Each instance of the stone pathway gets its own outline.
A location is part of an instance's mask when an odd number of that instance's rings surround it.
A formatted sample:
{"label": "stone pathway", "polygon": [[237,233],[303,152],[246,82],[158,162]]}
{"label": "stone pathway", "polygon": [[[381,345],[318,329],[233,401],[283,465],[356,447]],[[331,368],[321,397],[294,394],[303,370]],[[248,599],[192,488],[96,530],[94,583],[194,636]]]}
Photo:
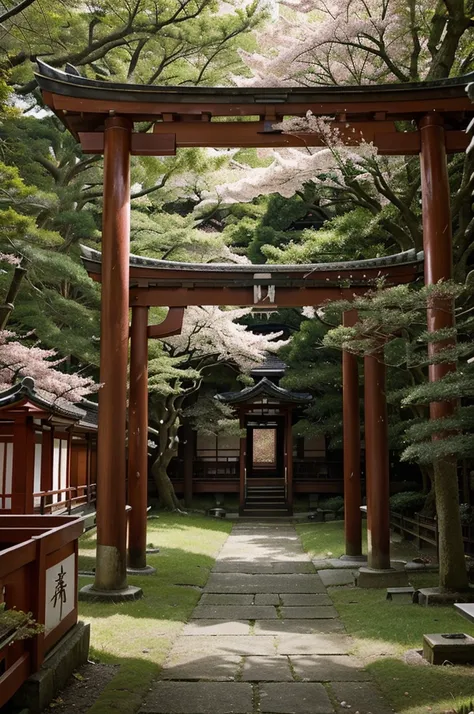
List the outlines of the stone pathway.
{"label": "stone pathway", "polygon": [[338,714],[349,711],[353,714],[392,714],[393,710],[387,705],[354,656],[350,655],[351,641],[347,635],[322,581],[302,546],[294,528],[289,525],[264,525],[243,523],[236,525],[221,551],[191,619],[175,643],[157,681],[153,685],[140,710],[141,714]]}

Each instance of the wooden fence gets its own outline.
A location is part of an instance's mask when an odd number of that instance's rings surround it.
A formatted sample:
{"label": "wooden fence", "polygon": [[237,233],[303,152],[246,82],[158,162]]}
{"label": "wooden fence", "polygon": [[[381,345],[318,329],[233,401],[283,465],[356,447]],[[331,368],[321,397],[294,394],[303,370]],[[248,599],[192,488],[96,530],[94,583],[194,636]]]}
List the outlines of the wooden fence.
{"label": "wooden fence", "polygon": [[25,680],[41,666],[45,656],[52,648],[77,622],[77,573],[78,539],[84,528],[82,519],[68,516],[14,515],[0,515],[0,600],[5,610],[16,609],[32,614],[35,621],[44,626],[44,632],[29,639],[13,641],[14,632],[4,632],[0,637],[0,708],[9,700]]}
{"label": "wooden fence", "polygon": [[[439,537],[437,520],[418,514],[409,517],[397,513],[391,512],[390,517],[390,526],[394,531],[399,533],[408,539],[414,539],[417,547],[421,549],[424,544],[438,548]],[[466,555],[474,555],[474,526],[462,526],[464,548]]]}

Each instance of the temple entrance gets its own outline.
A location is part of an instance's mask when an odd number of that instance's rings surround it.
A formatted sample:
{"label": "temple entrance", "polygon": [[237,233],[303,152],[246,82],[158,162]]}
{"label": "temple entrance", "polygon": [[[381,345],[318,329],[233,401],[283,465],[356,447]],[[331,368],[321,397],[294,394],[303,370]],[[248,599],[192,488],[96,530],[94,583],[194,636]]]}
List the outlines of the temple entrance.
{"label": "temple entrance", "polygon": [[249,479],[264,478],[264,479],[282,477],[284,476],[284,420],[280,417],[276,419],[256,421],[252,420],[247,423],[247,433],[248,453],[247,474]]}

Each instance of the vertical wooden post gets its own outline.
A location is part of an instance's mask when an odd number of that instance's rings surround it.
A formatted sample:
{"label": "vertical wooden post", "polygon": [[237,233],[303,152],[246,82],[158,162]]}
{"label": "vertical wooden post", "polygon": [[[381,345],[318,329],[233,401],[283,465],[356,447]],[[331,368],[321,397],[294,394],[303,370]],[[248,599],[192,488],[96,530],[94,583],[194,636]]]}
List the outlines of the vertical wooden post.
{"label": "vertical wooden post", "polygon": [[364,356],[365,398],[365,436],[366,458],[366,476],[368,528],[368,567],[374,569],[390,569],[389,487],[389,466],[387,410],[385,388],[385,365],[383,361],[383,350],[377,354]]}
{"label": "vertical wooden post", "polygon": [[[240,450],[239,469],[240,473],[239,484],[239,506],[241,512],[245,505],[246,485],[246,447],[247,437],[245,433],[244,435],[240,437]],[[239,411],[240,428],[241,430],[245,429],[245,415],[243,410]]]}
{"label": "vertical wooden post", "polygon": [[[442,280],[450,280],[453,274],[452,236],[449,181],[446,155],[444,121],[442,115],[432,113],[424,116],[420,121],[423,236],[425,285],[433,285]],[[439,536],[440,586],[453,589],[467,587],[467,581],[459,509],[457,459],[454,455],[434,460],[434,473]],[[427,321],[428,333],[451,328],[455,325],[453,299],[432,298],[427,308]],[[436,419],[449,417],[454,412],[455,402],[448,400],[430,403],[430,418]],[[441,363],[429,365],[429,382],[436,382],[455,369],[455,363]],[[429,343],[429,357],[434,356],[438,352],[454,344],[453,338]],[[433,440],[444,439],[444,433],[433,435]]]}
{"label": "vertical wooden post", "polygon": [[128,568],[151,571],[146,565],[146,554],[148,483],[148,332],[148,307],[134,306],[132,310],[130,367],[129,417],[128,426],[128,503],[131,507],[129,519]]}
{"label": "vertical wooden post", "polygon": [[[362,515],[360,510],[361,502],[360,434],[359,395],[359,381],[357,356],[344,350],[342,354],[343,394],[343,453],[344,487],[345,551],[346,556],[358,557],[362,556]],[[357,321],[357,311],[351,310],[343,313],[343,326],[352,327]]]}
{"label": "vertical wooden post", "polygon": [[11,510],[11,514],[26,514],[33,513],[34,509],[34,501],[33,497],[34,487],[34,431],[28,417],[24,414],[16,418],[13,427],[13,449],[12,472],[12,487]]}
{"label": "vertical wooden post", "polygon": [[103,225],[102,238],[102,285],[100,363],[100,381],[103,385],[99,395],[97,507],[97,557],[94,591],[118,591],[126,589],[126,467],[125,450],[129,313],[129,244],[130,222],[130,164],[131,122],[123,117],[111,117],[105,120]]}
{"label": "vertical wooden post", "polygon": [[183,425],[182,431],[184,444],[183,445],[183,469],[184,491],[184,499],[186,507],[190,507],[192,502],[193,494],[193,473],[194,459],[195,433],[191,426],[191,424],[186,420]]}
{"label": "vertical wooden post", "polygon": [[286,457],[287,479],[287,506],[291,514],[293,510],[293,445],[292,422],[292,408],[288,407],[286,414]]}
{"label": "vertical wooden post", "polygon": [[[450,280],[453,274],[452,235],[450,208],[450,196],[445,144],[443,117],[437,114],[428,114],[420,121],[421,144],[422,148],[421,157],[423,237],[425,285],[433,285],[442,280]],[[427,313],[428,332],[433,332],[440,329],[454,327],[454,312],[452,300],[443,301],[438,298],[429,305]],[[430,403],[430,418],[439,418],[448,416],[453,412],[454,404],[450,401]],[[455,369],[454,364],[441,363],[429,365],[429,378],[433,383]],[[430,343],[429,348],[430,356],[452,344],[453,340]]]}

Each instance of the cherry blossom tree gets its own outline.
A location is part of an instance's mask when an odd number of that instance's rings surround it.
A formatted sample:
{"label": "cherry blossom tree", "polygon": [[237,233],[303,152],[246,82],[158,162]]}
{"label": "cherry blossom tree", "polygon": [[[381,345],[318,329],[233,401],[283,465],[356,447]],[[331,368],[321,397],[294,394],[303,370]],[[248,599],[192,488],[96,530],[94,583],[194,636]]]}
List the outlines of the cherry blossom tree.
{"label": "cherry blossom tree", "polygon": [[149,364],[150,417],[150,426],[156,430],[155,445],[151,458],[152,464],[151,469],[158,491],[162,507],[172,510],[179,509],[180,505],[167,473],[168,464],[176,454],[178,442],[177,434],[186,400],[199,390],[205,375],[219,365],[228,365],[240,373],[247,373],[256,365],[262,361],[268,352],[274,352],[287,343],[278,339],[281,333],[274,333],[263,335],[256,334],[237,321],[250,313],[251,308],[235,309],[223,309],[217,306],[205,307],[194,306],[186,309],[181,335],[167,338],[162,345],[150,345],[151,359]]}
{"label": "cherry blossom tree", "polygon": [[473,25],[474,4],[472,0],[348,0],[282,0],[281,5],[289,9],[280,13],[279,20],[265,27],[259,36],[259,53],[241,53],[253,76],[247,79],[235,78],[239,85],[264,86],[358,84],[389,82],[410,82],[422,79],[437,79],[468,71],[473,67],[474,54],[468,43],[468,31]]}
{"label": "cherry blossom tree", "polygon": [[56,402],[80,402],[84,396],[98,390],[100,385],[95,384],[92,378],[82,376],[76,373],[65,373],[56,368],[65,360],[58,359],[55,351],[43,349],[38,346],[29,347],[21,343],[14,332],[6,330],[0,330],[0,390],[4,390],[24,377],[32,377],[39,392]]}

